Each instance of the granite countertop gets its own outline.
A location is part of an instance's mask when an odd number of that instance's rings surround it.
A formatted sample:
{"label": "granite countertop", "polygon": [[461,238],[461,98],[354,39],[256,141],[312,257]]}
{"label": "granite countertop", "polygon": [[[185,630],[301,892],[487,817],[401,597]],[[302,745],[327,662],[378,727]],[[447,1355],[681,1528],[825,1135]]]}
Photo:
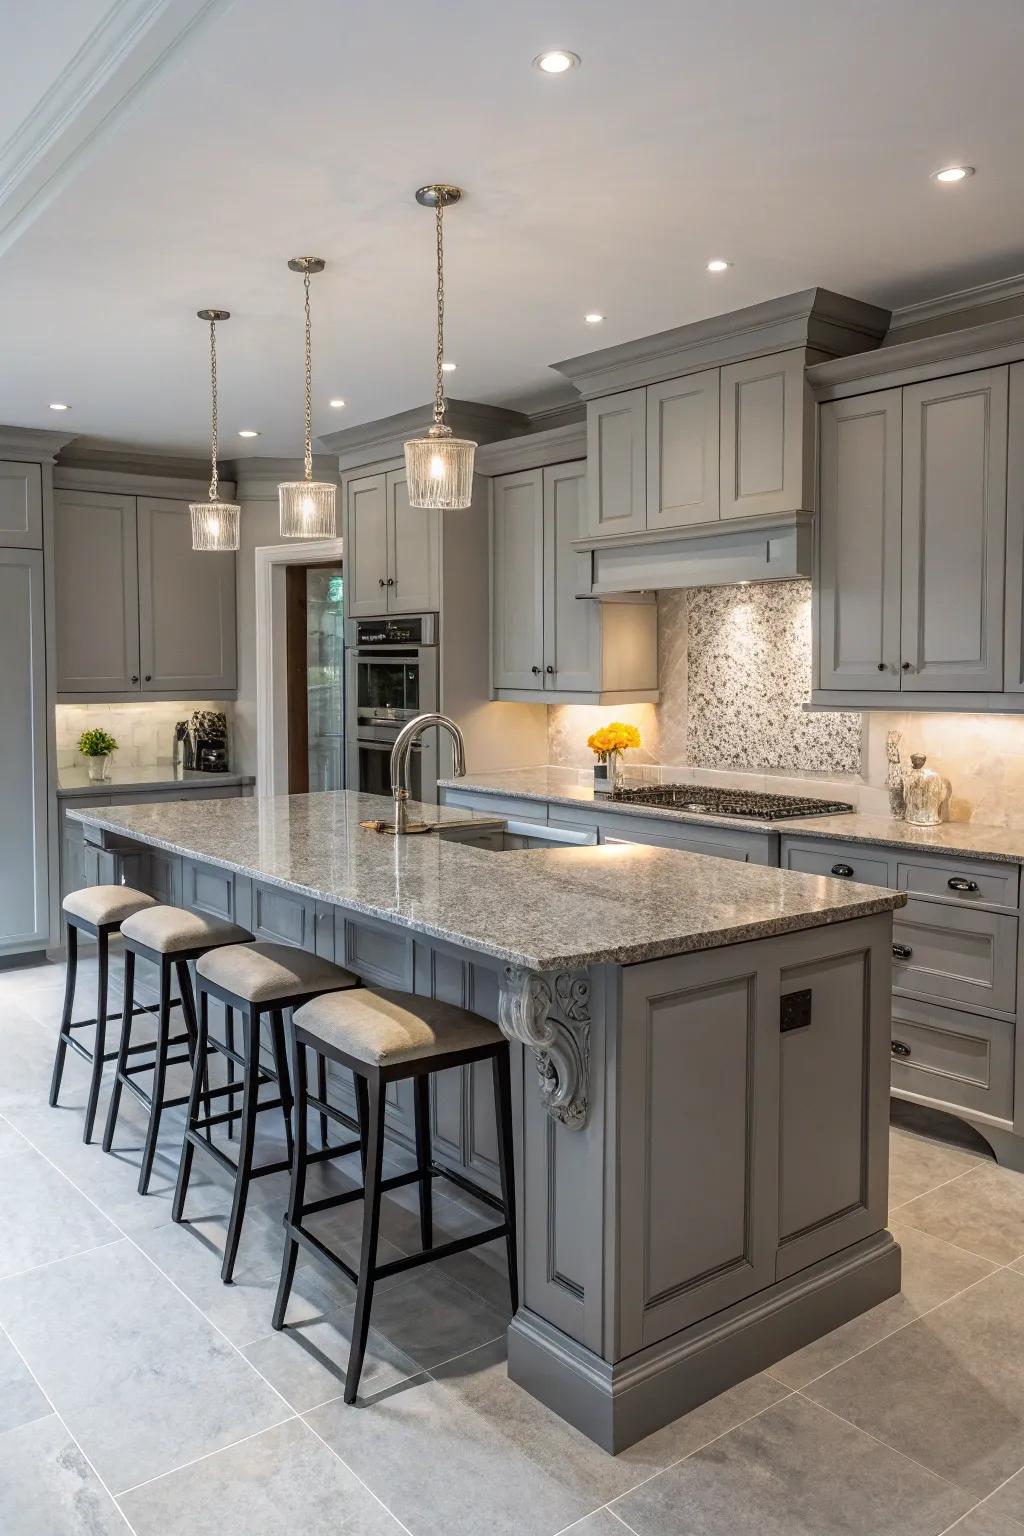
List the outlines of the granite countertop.
{"label": "granite countertop", "polygon": [[182,787],[195,788],[252,786],[256,782],[253,775],[228,772],[222,773],[176,770],[169,764],[144,767],[112,767],[110,779],[98,783],[89,779],[87,768],[83,765],[58,769],[57,796],[69,797],[117,792],[131,792]]}
{"label": "granite countertop", "polygon": [[[70,818],[459,945],[540,972],[600,963],[631,963],[783,933],[892,910],[905,904],[905,894],[865,885],[648,846],[625,844],[496,853],[428,834],[399,840],[362,828],[360,821],[392,815],[391,799],[341,791],[298,796],[175,802],[151,806],[68,809]],[[409,804],[412,816],[446,827],[490,826],[496,818],[457,808]]]}
{"label": "granite countertop", "polygon": [[776,824],[782,833],[843,842],[869,843],[897,849],[916,849],[1005,862],[1024,863],[1024,831],[967,822],[948,822],[932,827],[915,826],[879,815],[853,813],[798,819]]}

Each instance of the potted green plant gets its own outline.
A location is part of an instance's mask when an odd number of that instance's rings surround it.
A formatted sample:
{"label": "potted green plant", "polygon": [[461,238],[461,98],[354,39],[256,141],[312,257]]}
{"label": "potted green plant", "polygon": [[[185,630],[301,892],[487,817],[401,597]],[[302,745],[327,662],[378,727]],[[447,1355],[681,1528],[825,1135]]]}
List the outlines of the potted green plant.
{"label": "potted green plant", "polygon": [[87,759],[89,780],[97,782],[105,781],[110,775],[110,762],[113,752],[117,750],[118,743],[114,737],[102,728],[85,729],[78,740],[78,752]]}

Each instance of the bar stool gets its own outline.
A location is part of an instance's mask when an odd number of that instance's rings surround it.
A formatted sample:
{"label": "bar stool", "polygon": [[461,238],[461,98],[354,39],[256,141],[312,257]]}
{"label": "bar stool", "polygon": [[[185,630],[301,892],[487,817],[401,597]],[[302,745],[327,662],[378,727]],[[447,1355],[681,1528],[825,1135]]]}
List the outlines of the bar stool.
{"label": "bar stool", "polygon": [[[291,1119],[292,1101],[284,1028],[284,1012],[324,993],[360,987],[358,976],[333,963],[290,945],[262,941],[212,950],[197,961],[196,974],[199,1007],[197,1060],[204,1061],[208,1050],[221,1053],[241,1066],[243,1081],[210,1091],[203,1087],[200,1073],[194,1073],[171,1219],[182,1221],[194,1150],[200,1148],[234,1176],[233,1199],[221,1272],[224,1283],[231,1282],[251,1180],[291,1168],[293,1145]],[[252,1167],[257,1113],[281,1108],[285,1122],[287,1158]],[[208,1000],[210,995],[242,1014],[243,1044],[241,1054],[208,1036]],[[236,1163],[212,1141],[209,1133],[218,1124],[230,1124],[240,1118],[239,1156]],[[261,1020],[269,1014],[273,1068],[260,1062]],[[230,1107],[222,1113],[200,1115],[200,1100],[230,1096]],[[313,1161],[354,1150],[360,1142],[349,1142],[344,1148],[325,1147],[310,1156]],[[258,1088],[270,1080],[279,1083],[279,1097],[260,1103]],[[234,1108],[234,1094],[242,1092],[242,1108]]]}
{"label": "bar stool", "polygon": [[[131,1002],[128,998],[122,1013],[107,1014],[109,936],[119,930],[122,921],[139,911],[157,905],[154,898],[139,890],[121,885],[95,885],[69,893],[61,902],[67,925],[65,996],[49,1095],[50,1107],[57,1106],[66,1053],[69,1046],[92,1067],[82,1140],[88,1144],[92,1134],[104,1064],[116,1058],[117,1052],[104,1053],[106,1026],[109,1020],[122,1019],[126,1029],[131,1015]],[[98,973],[96,1019],[72,1021],[76,990],[79,931],[97,940]],[[95,1033],[92,1051],[75,1038],[72,1031],[95,1025]],[[141,1008],[137,1012],[149,1012],[153,1009]]]}
{"label": "bar stool", "polygon": [[[164,1095],[167,1067],[190,1062],[195,1074],[206,1080],[207,1072],[206,1054],[196,1050],[198,1032],[195,1007],[188,964],[216,947],[244,943],[253,939],[248,930],[233,922],[168,905],[156,905],[139,911],[122,922],[121,933],[125,949],[125,985],[126,1015],[132,1011],[136,957],[150,961],[159,972],[158,1022],[153,1061],[138,1064],[128,1061],[134,1049],[130,1044],[131,1018],[123,1029],[102,1145],[105,1152],[111,1152],[123,1087],[128,1089],[148,1111],[149,1116],[137,1189],[142,1196],[148,1192],[163,1110],[189,1102],[187,1094],[169,1099]],[[170,1011],[177,1001],[183,1011],[186,1034],[170,1035]],[[154,1072],[152,1094],[148,1094],[132,1079],[151,1067]],[[171,997],[172,971],[177,976],[179,999]],[[184,1044],[187,1048],[186,1055],[170,1056],[171,1048]],[[227,1028],[230,1040],[233,1026],[229,1017]]]}
{"label": "bar stool", "polygon": [[[518,1308],[512,1121],[509,1044],[497,1027],[475,1014],[440,1001],[393,991],[365,988],[323,996],[298,1009],[293,1016],[296,1142],[285,1227],[287,1236],[272,1326],[282,1330],[300,1244],[355,1283],[357,1292],[344,1401],[355,1402],[368,1334],[374,1282],[390,1275],[504,1237],[506,1241],[512,1310]],[[497,1125],[501,1200],[430,1160],[429,1074],[487,1058],[492,1060]],[[329,1104],[309,1099],[306,1075],[307,1048],[349,1069],[355,1078],[365,1136],[362,1188],[307,1203],[303,1197],[308,1161],[306,1114],[309,1106],[332,1119],[342,1118]],[[502,1213],[501,1224],[434,1247],[432,1231],[432,1179],[440,1174]],[[422,1252],[383,1264],[376,1263],[382,1192],[415,1182],[419,1184]],[[386,1086],[409,1077],[414,1080],[417,1167],[413,1172],[381,1178]],[[358,1273],[303,1225],[308,1216],[358,1199],[365,1200]]]}

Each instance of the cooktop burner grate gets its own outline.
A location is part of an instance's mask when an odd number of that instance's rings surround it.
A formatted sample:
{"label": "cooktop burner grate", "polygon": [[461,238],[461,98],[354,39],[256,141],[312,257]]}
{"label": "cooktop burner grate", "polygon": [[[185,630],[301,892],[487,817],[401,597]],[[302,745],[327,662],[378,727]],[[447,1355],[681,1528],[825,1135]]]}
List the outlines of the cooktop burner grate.
{"label": "cooktop burner grate", "polygon": [[684,812],[771,821],[827,814],[837,814],[854,811],[854,806],[848,803],[804,797],[730,789],[696,784],[663,784],[615,788],[612,798],[619,802],[675,809]]}

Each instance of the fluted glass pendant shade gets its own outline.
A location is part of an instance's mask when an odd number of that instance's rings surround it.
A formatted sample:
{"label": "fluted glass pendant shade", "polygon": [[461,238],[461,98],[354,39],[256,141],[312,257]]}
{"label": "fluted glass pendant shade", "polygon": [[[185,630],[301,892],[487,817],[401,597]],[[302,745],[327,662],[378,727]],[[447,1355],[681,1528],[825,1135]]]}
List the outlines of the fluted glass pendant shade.
{"label": "fluted glass pendant shade", "polygon": [[218,491],[218,395],[217,378],[216,323],[230,318],[229,312],[215,309],[203,309],[198,312],[198,317],[209,324],[210,339],[211,411],[211,479],[207,502],[190,504],[193,549],[197,551],[234,551],[239,548],[240,506],[220,501]]}
{"label": "fluted glass pendant shade", "polygon": [[282,537],[308,538],[334,538],[336,529],[336,489],[334,484],[304,480],[279,484],[280,530]]}
{"label": "fluted glass pendant shade", "polygon": [[282,537],[310,539],[334,538],[336,530],[336,488],[332,483],[313,481],[312,428],[312,402],[310,276],[324,270],[325,262],[319,258],[303,256],[288,261],[289,269],[304,274],[305,319],[304,480],[279,484],[280,533]]}
{"label": "fluted glass pendant shade", "polygon": [[458,509],[471,506],[476,442],[454,437],[447,426],[433,426],[425,437],[406,442],[404,448],[410,505],[417,508]]}
{"label": "fluted glass pendant shade", "polygon": [[444,327],[443,209],[461,199],[461,189],[445,184],[436,184],[418,189],[416,198],[420,205],[435,209],[437,296],[434,421],[423,437],[407,441],[404,446],[409,504],[415,508],[449,510],[464,509],[471,505],[476,442],[455,437],[445,421],[446,403],[443,384]]}
{"label": "fluted glass pendant shade", "polygon": [[192,548],[198,551],[236,551],[239,547],[240,505],[214,500],[190,505],[192,528]]}

